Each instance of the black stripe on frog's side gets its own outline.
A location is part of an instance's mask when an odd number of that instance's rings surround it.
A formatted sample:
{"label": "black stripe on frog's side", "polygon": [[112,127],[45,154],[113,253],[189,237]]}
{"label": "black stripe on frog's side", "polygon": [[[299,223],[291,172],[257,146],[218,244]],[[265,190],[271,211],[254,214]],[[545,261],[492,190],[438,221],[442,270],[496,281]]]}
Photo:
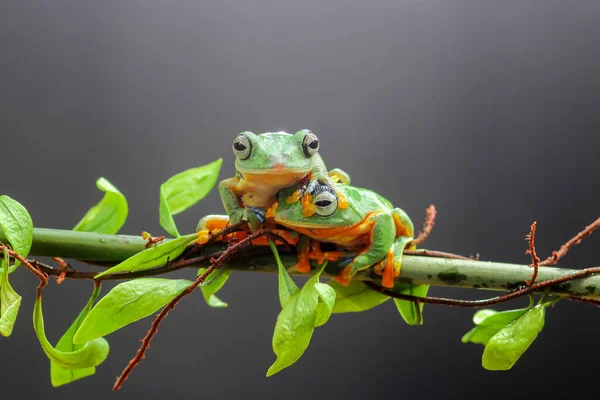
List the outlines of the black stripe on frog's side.
{"label": "black stripe on frog's side", "polygon": [[243,175],[240,171],[236,170],[236,177],[242,179],[243,179]]}

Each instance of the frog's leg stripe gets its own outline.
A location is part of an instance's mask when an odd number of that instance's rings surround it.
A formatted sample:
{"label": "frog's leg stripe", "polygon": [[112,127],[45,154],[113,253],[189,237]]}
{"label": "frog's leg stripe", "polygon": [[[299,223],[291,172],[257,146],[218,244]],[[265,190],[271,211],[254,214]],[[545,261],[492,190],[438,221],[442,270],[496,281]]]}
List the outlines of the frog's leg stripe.
{"label": "frog's leg stripe", "polygon": [[341,169],[337,168],[336,168],[329,171],[328,175],[334,182],[339,183],[346,185],[350,185],[351,181],[350,176],[346,172]]}
{"label": "frog's leg stripe", "polygon": [[381,261],[392,247],[394,242],[394,221],[391,215],[387,213],[378,213],[373,216],[374,224],[371,233],[371,237],[370,246],[358,256],[354,258],[350,264],[344,268],[339,279],[335,279],[339,282],[346,285],[358,271],[365,269]]}

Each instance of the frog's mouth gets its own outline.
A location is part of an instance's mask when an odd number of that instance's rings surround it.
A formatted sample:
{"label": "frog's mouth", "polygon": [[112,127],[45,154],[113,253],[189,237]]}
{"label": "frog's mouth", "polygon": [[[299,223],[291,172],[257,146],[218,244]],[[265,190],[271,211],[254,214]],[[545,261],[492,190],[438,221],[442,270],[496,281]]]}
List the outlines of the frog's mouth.
{"label": "frog's mouth", "polygon": [[238,167],[238,172],[242,175],[243,179],[251,183],[262,184],[273,186],[279,186],[281,187],[290,186],[304,179],[311,173],[311,169],[297,169],[275,168],[256,170],[246,170]]}

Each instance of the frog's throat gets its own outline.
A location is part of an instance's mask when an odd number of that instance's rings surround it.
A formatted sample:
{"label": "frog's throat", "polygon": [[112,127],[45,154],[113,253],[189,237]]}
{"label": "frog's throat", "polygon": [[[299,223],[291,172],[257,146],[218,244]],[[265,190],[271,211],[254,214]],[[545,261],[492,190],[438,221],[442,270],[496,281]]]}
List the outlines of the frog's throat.
{"label": "frog's throat", "polygon": [[239,168],[237,169],[242,175],[243,179],[249,183],[283,187],[294,184],[306,178],[311,173],[312,169],[295,169],[277,168],[253,170],[247,170]]}

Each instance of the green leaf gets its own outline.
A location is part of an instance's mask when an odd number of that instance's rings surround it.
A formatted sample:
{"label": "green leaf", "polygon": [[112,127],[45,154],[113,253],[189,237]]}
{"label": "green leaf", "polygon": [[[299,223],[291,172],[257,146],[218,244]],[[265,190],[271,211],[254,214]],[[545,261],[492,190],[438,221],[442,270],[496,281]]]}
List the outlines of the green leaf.
{"label": "green leaf", "polygon": [[[423,324],[423,315],[422,317],[424,303],[419,303],[418,305],[414,302],[407,300],[398,299],[394,298],[394,301],[399,312],[406,323],[412,326]],[[399,283],[401,284],[396,284],[392,290],[397,293],[421,297],[426,297],[429,289],[429,285],[420,285],[405,283]]]}
{"label": "green leaf", "polygon": [[544,326],[545,306],[541,304],[531,309],[503,328],[489,340],[483,352],[482,363],[483,367],[489,370],[508,370],[514,365],[524,352],[528,349]]}
{"label": "green leaf", "polygon": [[196,234],[189,234],[151,247],[140,252],[134,255],[117,265],[96,275],[95,278],[98,278],[108,274],[138,271],[152,268],[158,266],[163,265],[169,261],[174,259],[182,253],[188,245],[197,238]]}
{"label": "green leaf", "polygon": [[335,304],[336,298],[336,293],[334,289],[326,284],[319,282],[315,284],[315,289],[318,294],[318,298],[319,302],[317,308],[317,314],[316,327],[322,326],[327,322],[331,315]]}
{"label": "green leaf", "polygon": [[483,309],[476,312],[473,317],[473,321],[477,325],[464,335],[461,340],[464,343],[472,342],[478,344],[486,345],[491,338],[507,325],[527,312],[531,307],[520,309],[510,310],[499,312],[488,309]]}
{"label": "green leaf", "polygon": [[[84,344],[73,344],[73,338],[77,330],[91,309],[100,292],[100,285],[94,287],[95,288],[88,302],[75,320],[58,342],[55,348],[57,351],[69,353],[77,351],[83,348]],[[95,374],[95,366],[77,369],[67,369],[62,367],[56,362],[51,359],[51,382],[54,387],[58,387]]]}
{"label": "green leaf", "polygon": [[2,276],[0,283],[0,335],[7,337],[11,335],[18,313],[21,302],[21,296],[18,295],[11,286],[8,279],[9,271],[9,255],[8,250],[4,247],[3,255],[3,259],[0,260],[0,266],[3,267]]}
{"label": "green leaf", "polygon": [[344,286],[333,280],[326,284],[333,288],[336,294],[336,298],[334,307],[332,311],[334,313],[338,313],[359,312],[367,310],[379,305],[391,298],[370,288],[362,282],[358,280],[351,280],[348,286]]}
{"label": "green leaf", "polygon": [[91,208],[72,230],[78,231],[93,232],[107,234],[116,234],[125,222],[128,214],[128,205],[126,199],[122,193],[105,178],[101,177],[96,181],[96,187],[106,193],[101,201]]}
{"label": "green leaf", "polygon": [[192,206],[204,198],[212,189],[216,183],[222,162],[221,157],[215,161],[209,164],[184,171],[173,176],[161,185],[160,190],[160,199],[159,216],[160,224],[167,232],[176,237],[180,235],[177,229],[173,216],[179,214]]}
{"label": "green leaf", "polygon": [[34,308],[33,321],[35,331],[42,348],[50,360],[60,367],[67,369],[82,369],[95,367],[102,363],[108,355],[109,351],[109,344],[105,339],[99,338],[89,341],[85,345],[79,349],[74,351],[61,351],[53,347],[46,338],[44,324],[42,309],[42,298],[40,294],[36,299]]}
{"label": "green leaf", "polygon": [[[278,316],[273,337],[273,350],[277,356],[276,360],[268,370],[266,375],[271,376],[296,362],[302,355],[307,348],[315,328],[328,319],[327,308],[331,309],[332,299],[332,292],[328,289],[317,289],[316,287],[319,282],[319,277],[327,262],[305,283],[301,289],[290,297]],[[321,298],[323,304],[320,309],[319,302]],[[283,272],[287,274],[284,268]]]}
{"label": "green leaf", "polygon": [[[27,257],[31,248],[33,237],[33,224],[30,216],[25,207],[8,196],[2,195],[0,198],[0,229],[1,229],[11,245],[13,250],[23,257]],[[19,265],[19,260],[15,260],[15,267]]]}
{"label": "green leaf", "polygon": [[280,302],[282,309],[285,305],[294,294],[298,292],[299,288],[298,287],[287,272],[281,260],[277,249],[275,244],[269,239],[269,245],[275,257],[278,268],[278,289]]}
{"label": "green leaf", "polygon": [[84,343],[99,337],[105,336],[129,324],[151,315],[166,304],[191,285],[192,281],[181,279],[151,278],[140,278],[121,283],[116,286],[96,304],[81,324],[74,336],[73,340],[75,344]]}
{"label": "green leaf", "polygon": [[[231,269],[220,268],[213,271],[207,278],[204,284],[199,285],[205,300],[208,305],[215,308],[224,308],[228,306],[228,304],[219,299],[215,294],[221,289],[228,279],[232,271]],[[200,275],[206,271],[206,268],[200,268],[197,275]]]}

